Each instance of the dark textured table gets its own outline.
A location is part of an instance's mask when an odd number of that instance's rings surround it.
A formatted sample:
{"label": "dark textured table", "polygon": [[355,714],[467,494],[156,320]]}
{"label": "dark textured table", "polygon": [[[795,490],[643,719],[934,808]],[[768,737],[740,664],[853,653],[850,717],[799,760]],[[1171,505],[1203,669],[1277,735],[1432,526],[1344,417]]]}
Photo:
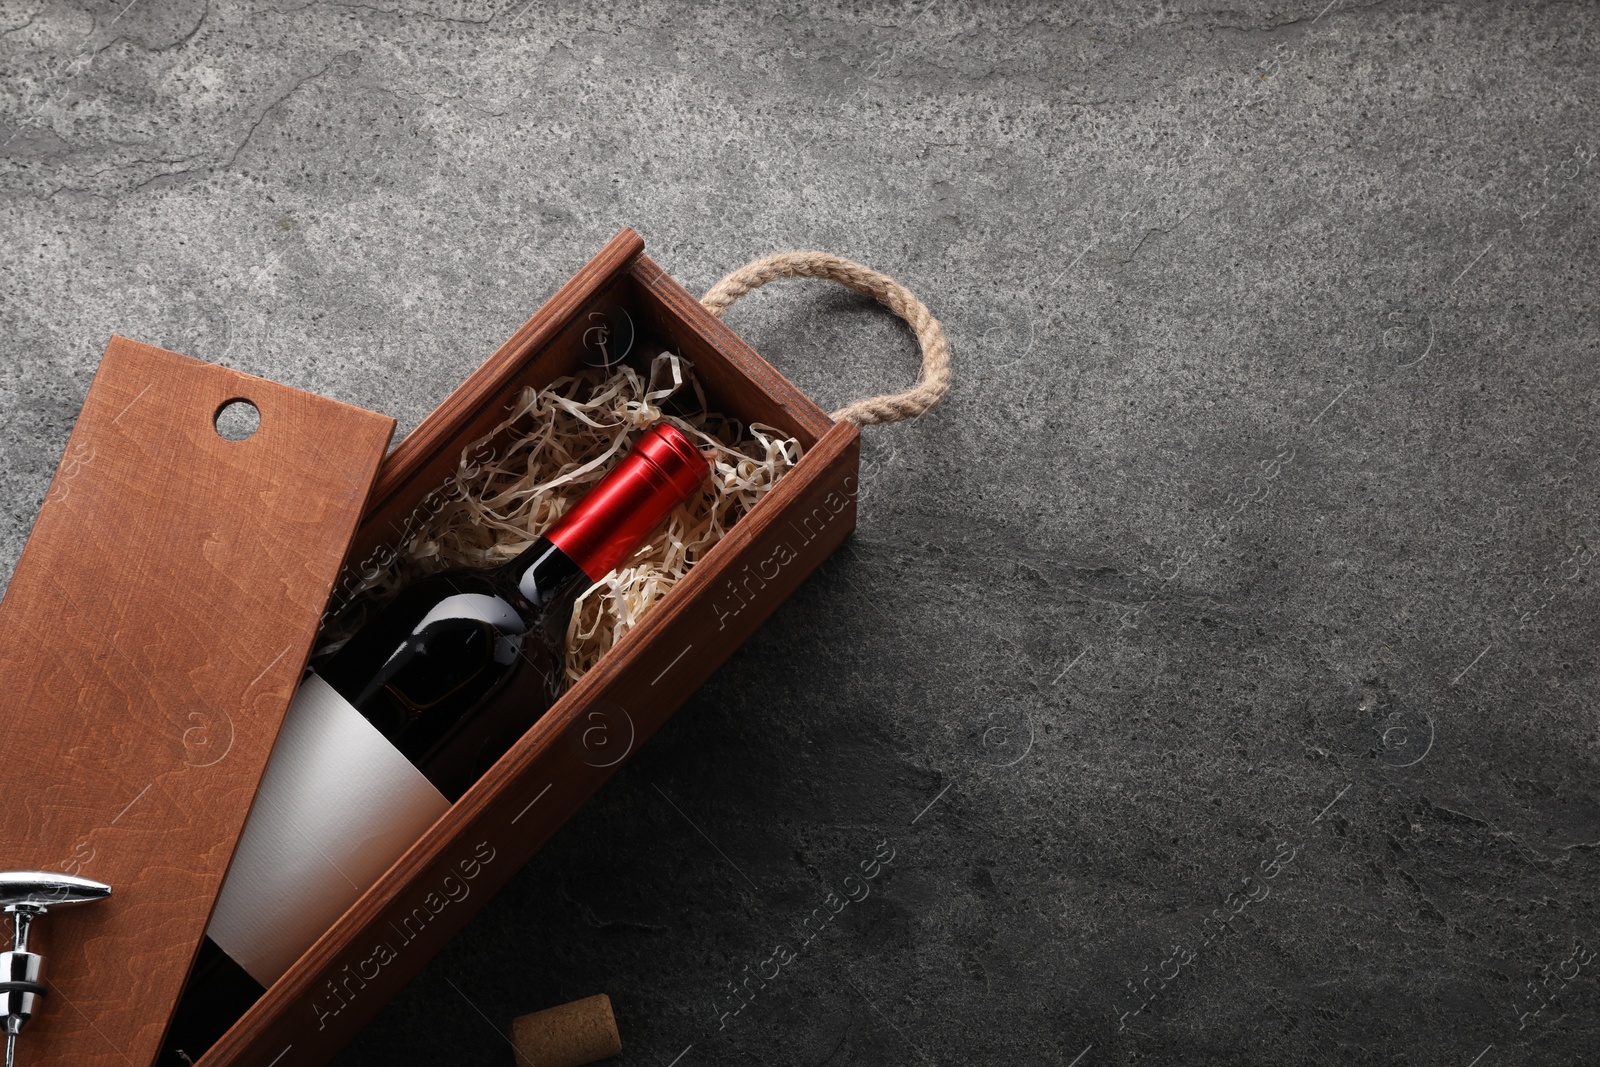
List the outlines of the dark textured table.
{"label": "dark textured table", "polygon": [[[662,265],[697,291],[750,257],[793,246],[833,250],[898,275],[947,322],[959,375],[947,404],[921,422],[867,431],[859,532],[340,1058],[339,1064],[513,1063],[503,1032],[514,1015],[602,990],[614,998],[629,1064],[1429,1064],[1568,1064],[1600,1059],[1596,654],[1597,165],[1596,6],[1308,3],[793,5],[758,15],[732,5],[393,0],[243,6],[224,0],[1,3],[0,387],[4,573],[14,564],[109,332],[113,331],[395,414],[408,429],[621,225],[637,227]],[[908,332],[871,303],[819,284],[785,283],[745,299],[728,321],[825,406],[909,382],[916,355]]]}

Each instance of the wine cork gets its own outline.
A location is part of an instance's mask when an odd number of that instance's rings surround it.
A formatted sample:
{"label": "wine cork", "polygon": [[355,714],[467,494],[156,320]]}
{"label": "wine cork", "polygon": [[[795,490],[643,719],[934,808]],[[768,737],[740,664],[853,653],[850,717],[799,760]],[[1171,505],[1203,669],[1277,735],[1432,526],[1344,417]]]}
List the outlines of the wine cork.
{"label": "wine cork", "polygon": [[622,1047],[609,997],[603,993],[519,1017],[512,1022],[512,1040],[518,1053],[520,1067],[577,1067],[620,1054]]}

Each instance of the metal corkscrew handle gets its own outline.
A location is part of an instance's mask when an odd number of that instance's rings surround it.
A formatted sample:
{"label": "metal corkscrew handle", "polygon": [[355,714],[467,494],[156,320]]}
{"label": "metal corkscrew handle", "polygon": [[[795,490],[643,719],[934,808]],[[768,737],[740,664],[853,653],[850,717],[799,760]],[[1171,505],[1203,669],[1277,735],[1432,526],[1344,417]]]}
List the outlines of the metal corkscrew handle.
{"label": "metal corkscrew handle", "polygon": [[12,948],[0,954],[0,1014],[6,1037],[5,1067],[14,1067],[16,1037],[34,1012],[37,999],[47,991],[41,980],[42,957],[27,948],[29,928],[33,919],[55,906],[94,901],[107,897],[111,891],[110,885],[79,877],[40,871],[0,872],[0,909],[14,917],[14,938]]}

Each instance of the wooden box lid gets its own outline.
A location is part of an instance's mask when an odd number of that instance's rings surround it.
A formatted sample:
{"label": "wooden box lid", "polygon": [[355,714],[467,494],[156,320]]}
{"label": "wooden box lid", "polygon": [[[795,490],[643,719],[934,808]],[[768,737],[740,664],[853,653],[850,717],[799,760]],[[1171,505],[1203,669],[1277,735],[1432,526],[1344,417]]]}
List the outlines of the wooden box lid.
{"label": "wooden box lid", "polygon": [[[34,947],[45,955],[46,1002],[19,1039],[19,1060],[28,1064],[143,1065],[153,1061],[203,933],[281,723],[310,652],[323,611],[395,426],[384,416],[119,337],[110,343],[0,608],[0,867],[73,873],[111,884],[110,900],[52,913],[37,923]],[[245,441],[227,441],[215,429],[215,414],[233,399],[247,399],[260,410],[260,428]]]}

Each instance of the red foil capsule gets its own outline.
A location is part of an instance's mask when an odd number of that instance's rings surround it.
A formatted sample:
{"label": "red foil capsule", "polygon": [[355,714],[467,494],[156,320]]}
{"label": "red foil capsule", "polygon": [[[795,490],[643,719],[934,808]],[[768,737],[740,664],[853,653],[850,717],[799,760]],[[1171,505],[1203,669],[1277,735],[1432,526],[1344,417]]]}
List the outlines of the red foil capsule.
{"label": "red foil capsule", "polygon": [[695,493],[705,481],[711,465],[689,437],[671,424],[658,423],[641,437],[630,452],[578,504],[543,535],[597,582],[631,554],[677,505]]}

